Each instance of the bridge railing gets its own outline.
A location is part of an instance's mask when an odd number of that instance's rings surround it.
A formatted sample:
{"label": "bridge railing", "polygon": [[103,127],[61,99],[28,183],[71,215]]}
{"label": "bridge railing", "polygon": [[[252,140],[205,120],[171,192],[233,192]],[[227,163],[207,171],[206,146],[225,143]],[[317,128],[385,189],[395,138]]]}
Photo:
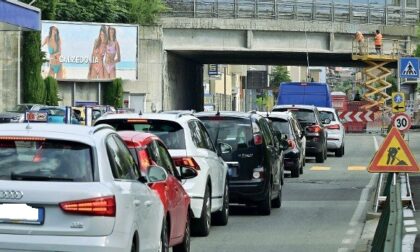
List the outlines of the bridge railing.
{"label": "bridge railing", "polygon": [[[390,56],[394,57],[396,59],[399,57],[408,56],[412,55],[413,51],[410,40],[385,39],[383,39],[381,55]],[[364,42],[359,43],[353,39],[352,46],[352,56],[361,55],[372,55],[377,54],[375,48],[374,42],[374,38],[368,38],[364,40]]]}
{"label": "bridge railing", "polygon": [[278,19],[309,20],[339,22],[380,24],[415,25],[419,19],[419,8],[403,8],[396,6],[386,6],[371,4],[346,4],[324,1],[318,1],[298,0],[294,1],[288,0],[164,0],[169,10],[163,15],[170,17],[209,18],[234,18],[271,19]]}

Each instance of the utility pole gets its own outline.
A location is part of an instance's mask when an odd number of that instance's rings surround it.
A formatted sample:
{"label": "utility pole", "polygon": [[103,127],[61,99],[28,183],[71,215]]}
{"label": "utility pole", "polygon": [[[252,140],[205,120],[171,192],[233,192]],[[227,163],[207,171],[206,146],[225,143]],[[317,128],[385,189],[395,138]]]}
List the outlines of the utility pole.
{"label": "utility pole", "polygon": [[227,96],[226,92],[227,94],[226,89],[226,79],[227,71],[227,67],[228,66],[224,65],[224,108],[225,112],[227,109],[227,105],[226,101],[227,103],[226,94]]}

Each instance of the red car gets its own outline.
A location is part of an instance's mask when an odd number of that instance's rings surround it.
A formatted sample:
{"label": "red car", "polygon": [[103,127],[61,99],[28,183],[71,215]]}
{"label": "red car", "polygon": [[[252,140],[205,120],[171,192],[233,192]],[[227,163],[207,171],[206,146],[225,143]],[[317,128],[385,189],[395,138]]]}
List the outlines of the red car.
{"label": "red car", "polygon": [[185,252],[190,251],[190,233],[189,216],[190,198],[182,186],[181,179],[187,179],[198,175],[194,170],[187,168],[182,169],[183,174],[179,174],[173,161],[166,147],[158,137],[149,133],[130,131],[120,131],[118,133],[122,138],[128,147],[139,167],[141,174],[147,174],[147,168],[152,165],[162,166],[168,174],[167,180],[156,183],[150,183],[149,185],[159,196],[164,206],[166,221],[165,225],[166,240],[168,244],[164,244],[163,249],[169,252],[169,247],[173,247],[174,252],[182,251]]}

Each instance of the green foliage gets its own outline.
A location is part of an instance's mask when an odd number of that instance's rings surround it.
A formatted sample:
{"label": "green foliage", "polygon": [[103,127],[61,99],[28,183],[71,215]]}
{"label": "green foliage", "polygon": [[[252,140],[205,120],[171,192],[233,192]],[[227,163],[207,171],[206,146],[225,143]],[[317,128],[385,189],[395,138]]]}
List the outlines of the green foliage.
{"label": "green foliage", "polygon": [[130,22],[145,25],[151,25],[156,24],[158,17],[164,12],[168,9],[164,3],[160,0],[130,0]]}
{"label": "green foliage", "polygon": [[45,79],[44,80],[46,92],[45,99],[45,104],[53,106],[57,106],[58,104],[58,85],[57,80],[52,77],[48,77]]}
{"label": "green foliage", "polygon": [[41,68],[43,61],[43,55],[40,48],[41,40],[40,32],[26,31],[28,32],[23,32],[22,53],[23,54],[22,61],[22,69],[23,91],[23,101],[27,103],[38,103],[42,104],[45,100],[45,87],[44,82],[41,75]]}
{"label": "green foliage", "polygon": [[347,90],[352,90],[353,86],[353,84],[351,80],[345,80],[345,81],[335,84],[333,90],[336,91],[340,91],[346,93],[349,91]]}
{"label": "green foliage", "polygon": [[121,77],[113,80],[113,82],[109,84],[104,87],[103,98],[103,102],[104,104],[113,106],[116,108],[121,108],[123,104],[123,92],[122,81]]}
{"label": "green foliage", "polygon": [[290,82],[291,80],[290,75],[286,67],[284,66],[275,66],[272,72],[272,77],[270,85],[270,87],[277,90],[281,82]]}

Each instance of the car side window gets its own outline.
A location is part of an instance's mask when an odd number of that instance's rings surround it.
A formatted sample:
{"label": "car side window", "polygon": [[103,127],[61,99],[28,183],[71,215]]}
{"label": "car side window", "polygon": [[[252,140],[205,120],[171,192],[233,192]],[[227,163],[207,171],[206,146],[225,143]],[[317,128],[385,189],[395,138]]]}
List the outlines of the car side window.
{"label": "car side window", "polygon": [[192,120],[188,122],[189,127],[191,131],[192,138],[194,143],[197,148],[210,149],[208,150],[214,151],[213,146],[209,137],[206,130],[205,129],[203,125],[201,129],[200,126],[199,122],[195,120]]}
{"label": "car side window", "polygon": [[170,155],[166,149],[161,143],[157,142],[156,143],[157,147],[158,147],[160,159],[161,163],[159,165],[163,167],[168,173],[168,174],[175,175],[175,170],[176,170],[172,159]]}
{"label": "car side window", "polygon": [[205,145],[208,150],[216,152],[216,151],[213,144],[211,139],[205,127],[202,123],[197,121],[196,123],[199,129],[200,129],[201,135],[204,141]]}
{"label": "car side window", "polygon": [[292,126],[292,130],[293,130],[296,136],[296,137],[300,138],[302,137],[302,133],[299,127],[299,125],[297,125],[297,122],[293,120],[290,120],[291,126]]}
{"label": "car side window", "polygon": [[260,122],[260,124],[263,135],[266,145],[273,145],[273,138],[269,128],[265,119],[261,119]]}
{"label": "car side window", "polygon": [[128,149],[120,139],[115,135],[110,135],[106,140],[106,144],[108,156],[112,171],[112,173],[115,179],[130,180],[136,180],[139,176],[138,172],[136,168],[136,164]]}

